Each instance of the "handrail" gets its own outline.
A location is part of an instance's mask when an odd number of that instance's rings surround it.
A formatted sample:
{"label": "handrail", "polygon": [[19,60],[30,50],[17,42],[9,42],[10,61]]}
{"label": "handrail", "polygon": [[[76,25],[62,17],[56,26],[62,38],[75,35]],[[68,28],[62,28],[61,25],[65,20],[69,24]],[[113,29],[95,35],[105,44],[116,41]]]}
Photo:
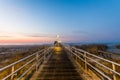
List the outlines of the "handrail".
{"label": "handrail", "polygon": [[[120,73],[117,72],[106,66],[93,59],[89,57],[86,56],[87,59],[91,60],[96,63],[105,68],[111,71],[120,76]],[[81,54],[78,52],[78,53],[83,56],[85,55]],[[77,51],[76,50],[76,52],[77,52]],[[118,64],[118,63],[117,62],[117,64]]]}
{"label": "handrail", "polygon": [[[9,65],[4,67],[0,69],[0,72],[16,64],[29,58],[33,56],[39,52],[37,52],[35,53],[30,55],[26,57],[15,62],[11,64],[9,64]],[[42,52],[44,50],[39,51]]]}
{"label": "handrail", "polygon": [[[90,66],[98,72],[105,77],[110,80],[113,80],[111,79],[101,71],[95,67],[90,64],[91,63],[86,62],[88,66],[89,65]],[[72,54],[74,54],[76,56],[78,56],[76,57],[84,62],[86,61],[80,57],[76,54],[72,52]],[[81,55],[83,55],[82,53]]]}
{"label": "handrail", "polygon": [[11,76],[16,73],[23,68],[34,60],[35,60],[35,58],[31,60],[24,65],[19,68],[12,73],[8,75],[4,78],[2,79],[5,80]]}
{"label": "handrail", "polygon": [[[19,76],[18,80],[22,80],[20,79],[25,76],[27,73],[28,72],[34,67],[34,69],[35,67],[37,71],[37,69],[40,65],[41,61],[43,62],[45,59],[47,57],[50,55],[53,48],[54,47],[50,47],[46,49],[43,49],[30,55],[15,62],[0,69],[0,72],[4,72],[6,69],[11,68],[13,69],[10,71],[13,71],[1,80],[5,80],[11,77],[11,80],[15,80],[12,78],[14,78],[14,74],[21,70],[22,69],[24,69],[24,67],[30,64],[31,64],[31,67],[30,67],[26,70],[23,72],[21,76]],[[15,65],[20,63],[21,62],[26,61],[24,60],[29,60],[27,59],[31,59],[23,65],[18,68],[15,70]],[[46,56],[47,54],[48,56]]]}
{"label": "handrail", "polygon": [[78,49],[77,48],[78,51],[87,53],[88,54],[99,59],[106,61],[110,63],[112,63],[118,66],[120,66],[120,64],[117,63],[103,58],[90,53],[84,50]]}
{"label": "handrail", "polygon": [[[114,73],[113,76],[113,80],[117,80],[116,79],[116,75],[120,76],[120,73],[115,70],[115,65],[120,67],[120,64],[109,60],[103,58],[96,55],[90,53],[84,50],[73,47],[67,46],[65,47],[70,53],[71,54],[75,55],[76,59],[79,59],[83,61],[84,63],[85,61],[85,66],[88,65],[91,67],[100,74],[109,80],[112,80],[111,78],[98,68],[93,66],[92,65],[91,63],[87,61],[88,59],[92,61],[106,69]],[[107,66],[106,66],[98,61],[94,60],[93,57],[107,62],[111,63],[112,67],[113,68],[111,68]],[[82,59],[80,56],[80,55],[84,57]]]}

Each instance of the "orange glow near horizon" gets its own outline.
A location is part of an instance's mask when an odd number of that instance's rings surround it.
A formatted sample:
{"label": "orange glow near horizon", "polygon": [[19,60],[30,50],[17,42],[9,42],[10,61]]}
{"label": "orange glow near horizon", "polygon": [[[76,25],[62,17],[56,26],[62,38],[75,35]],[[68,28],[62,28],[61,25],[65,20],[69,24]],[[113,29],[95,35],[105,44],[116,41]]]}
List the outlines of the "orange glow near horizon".
{"label": "orange glow near horizon", "polygon": [[54,38],[44,37],[41,38],[39,37],[34,38],[36,37],[9,37],[7,38],[2,38],[0,39],[0,43],[47,43],[55,41],[54,40]]}

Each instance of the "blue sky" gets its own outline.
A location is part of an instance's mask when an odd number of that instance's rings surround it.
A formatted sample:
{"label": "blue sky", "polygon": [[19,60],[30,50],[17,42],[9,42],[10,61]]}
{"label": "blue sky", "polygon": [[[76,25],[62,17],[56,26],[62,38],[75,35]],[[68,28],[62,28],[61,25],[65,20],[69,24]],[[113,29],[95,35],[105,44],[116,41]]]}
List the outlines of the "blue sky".
{"label": "blue sky", "polygon": [[0,34],[1,42],[5,42],[4,39],[6,39],[6,42],[10,40],[12,40],[11,42],[16,41],[17,43],[17,39],[21,39],[21,37],[24,43],[24,39],[29,40],[30,38],[34,39],[35,42],[44,42],[44,39],[48,38],[47,42],[54,40],[56,35],[59,34],[61,38],[61,40],[67,42],[67,41],[72,42],[111,42],[109,41],[115,42],[120,40],[120,13],[120,1],[118,0],[1,0],[0,3]]}

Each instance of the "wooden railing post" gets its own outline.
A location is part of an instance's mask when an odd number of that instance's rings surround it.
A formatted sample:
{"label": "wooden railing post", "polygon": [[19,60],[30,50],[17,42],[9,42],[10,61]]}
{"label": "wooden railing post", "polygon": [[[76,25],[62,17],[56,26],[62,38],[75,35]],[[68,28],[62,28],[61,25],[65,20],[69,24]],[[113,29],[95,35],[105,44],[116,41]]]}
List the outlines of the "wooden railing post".
{"label": "wooden railing post", "polygon": [[46,58],[46,49],[43,54],[44,54],[44,62]]}
{"label": "wooden railing post", "polygon": [[77,57],[78,55],[75,51],[76,55],[76,63],[77,61]]}
{"label": "wooden railing post", "polygon": [[[14,73],[15,69],[13,64],[11,71],[11,73]],[[11,80],[13,80],[14,76],[14,74],[11,75]]]}
{"label": "wooden railing post", "polygon": [[51,49],[49,49],[48,53],[48,57],[52,56],[51,55]]}
{"label": "wooden railing post", "polygon": [[[113,74],[113,80],[118,80],[116,78],[116,74],[114,72]],[[112,63],[112,68],[115,72],[116,68],[115,70],[115,64]]]}
{"label": "wooden railing post", "polygon": [[84,52],[84,56],[85,64],[85,70],[87,70],[87,63],[86,56],[86,52]]}
{"label": "wooden railing post", "polygon": [[36,57],[36,71],[38,71],[38,56],[39,56],[37,52]]}
{"label": "wooden railing post", "polygon": [[71,59],[72,55],[71,57],[72,53],[72,52],[70,48],[69,47],[65,48],[68,50],[67,53],[70,59]]}
{"label": "wooden railing post", "polygon": [[[73,57],[73,55],[71,52],[70,56]],[[72,52],[72,48],[69,50]]]}

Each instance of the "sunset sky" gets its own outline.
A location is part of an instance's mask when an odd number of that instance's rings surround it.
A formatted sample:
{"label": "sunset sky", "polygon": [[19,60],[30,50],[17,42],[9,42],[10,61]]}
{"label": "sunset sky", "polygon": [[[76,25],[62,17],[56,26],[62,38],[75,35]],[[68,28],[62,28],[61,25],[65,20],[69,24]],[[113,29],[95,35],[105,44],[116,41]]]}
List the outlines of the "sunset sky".
{"label": "sunset sky", "polygon": [[64,42],[119,42],[120,40],[120,0],[0,0],[0,44],[4,44],[29,43],[47,43],[52,42],[57,39],[56,38],[56,34],[60,35],[60,39]]}

